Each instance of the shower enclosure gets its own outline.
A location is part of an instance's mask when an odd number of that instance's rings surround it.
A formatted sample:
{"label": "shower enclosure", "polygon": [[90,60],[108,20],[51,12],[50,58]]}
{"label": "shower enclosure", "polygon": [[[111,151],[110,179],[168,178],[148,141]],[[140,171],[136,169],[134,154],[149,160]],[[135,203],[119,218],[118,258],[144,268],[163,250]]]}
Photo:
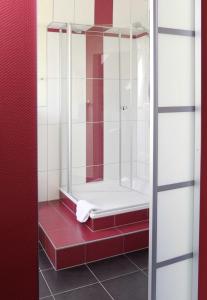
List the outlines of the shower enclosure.
{"label": "shower enclosure", "polygon": [[128,28],[118,28],[98,26],[93,27],[85,25],[69,24],[56,24],[59,36],[60,92],[60,160],[61,171],[60,182],[60,188],[75,204],[80,200],[85,200],[95,205],[97,209],[95,214],[100,216],[141,209],[148,207],[149,197],[149,138],[150,134],[149,113],[149,36],[145,29],[139,26]]}

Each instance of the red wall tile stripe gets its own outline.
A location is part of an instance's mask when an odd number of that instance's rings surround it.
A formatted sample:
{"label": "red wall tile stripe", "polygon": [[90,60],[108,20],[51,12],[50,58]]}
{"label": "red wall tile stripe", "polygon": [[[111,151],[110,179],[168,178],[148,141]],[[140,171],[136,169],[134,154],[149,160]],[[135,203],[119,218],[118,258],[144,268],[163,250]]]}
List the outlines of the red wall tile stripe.
{"label": "red wall tile stripe", "polygon": [[36,138],[37,134],[36,113],[37,109],[36,100],[36,0],[20,0],[16,1],[2,0],[0,3],[0,26],[1,30],[0,39],[0,142],[0,174],[1,224],[0,228],[2,252],[1,255],[1,272],[3,275],[1,278],[1,299],[18,299],[25,300],[29,299],[34,300],[38,300],[38,276],[37,213],[37,143]]}
{"label": "red wall tile stripe", "polygon": [[95,0],[95,24],[98,25],[112,25],[113,23],[113,0],[109,0],[105,1],[101,0]]}
{"label": "red wall tile stripe", "polygon": [[206,282],[207,274],[207,217],[207,200],[206,202],[207,196],[207,117],[206,119],[207,113],[207,91],[206,87],[207,79],[207,23],[206,15],[207,9],[207,2],[203,0],[202,3],[202,10],[201,8],[202,16],[202,121],[201,125],[202,129],[201,135],[202,139],[201,152],[201,188],[200,211],[200,240],[199,263],[199,295],[198,299],[203,300],[207,299],[207,286]]}
{"label": "red wall tile stripe", "polygon": [[103,154],[104,133],[103,122],[103,67],[102,61],[103,51],[103,34],[92,35],[89,31],[86,35],[86,62],[87,60],[86,69],[87,76],[86,85],[86,123],[87,121],[86,130],[86,140],[87,144],[86,149],[86,181],[88,182],[102,180],[103,178],[103,165],[104,161]]}

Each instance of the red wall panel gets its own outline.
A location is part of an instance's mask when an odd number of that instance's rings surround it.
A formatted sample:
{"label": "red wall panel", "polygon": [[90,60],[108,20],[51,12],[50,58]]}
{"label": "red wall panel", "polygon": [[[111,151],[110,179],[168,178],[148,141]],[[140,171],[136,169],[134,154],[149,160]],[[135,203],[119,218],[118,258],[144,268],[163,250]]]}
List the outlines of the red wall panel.
{"label": "red wall panel", "polygon": [[95,24],[98,25],[112,25],[113,23],[113,0],[109,0],[105,1],[101,0],[95,0]]}
{"label": "red wall panel", "polygon": [[207,116],[207,91],[206,87],[207,83],[207,20],[206,16],[207,8],[207,2],[203,0],[202,3],[202,130],[201,135],[202,139],[201,152],[201,190],[200,213],[200,240],[199,263],[199,300],[206,300],[207,298],[207,237]]}
{"label": "red wall panel", "polygon": [[103,122],[104,114],[103,107],[104,97],[103,92],[104,88],[103,83],[103,65],[102,61],[103,51],[103,34],[101,33],[95,35],[91,32],[87,32],[86,37],[86,57],[87,61],[86,68],[87,77],[86,84],[86,96],[87,100],[86,105],[86,119],[87,123],[86,130],[86,139],[87,144],[86,151],[86,180],[87,182],[103,180],[104,148],[104,129]]}
{"label": "red wall panel", "polygon": [[0,211],[1,254],[0,258],[1,278],[1,299],[6,299],[37,300],[38,296],[37,225],[37,169],[36,112],[37,108],[36,99],[36,0],[0,0],[0,26],[1,30],[0,37],[0,198],[1,202]]}

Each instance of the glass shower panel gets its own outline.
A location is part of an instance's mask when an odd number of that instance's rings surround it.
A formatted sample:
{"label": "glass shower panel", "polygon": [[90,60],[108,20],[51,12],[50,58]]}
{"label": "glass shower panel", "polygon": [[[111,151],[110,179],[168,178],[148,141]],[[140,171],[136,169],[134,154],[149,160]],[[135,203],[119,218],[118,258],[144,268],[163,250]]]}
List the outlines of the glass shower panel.
{"label": "glass shower panel", "polygon": [[149,153],[150,149],[149,144],[150,128],[150,124],[149,95],[149,36],[147,32],[143,34],[133,34],[133,41],[132,56],[133,64],[132,95],[132,104],[133,124],[132,163],[132,189],[146,195],[149,194]]}
{"label": "glass shower panel", "polygon": [[120,30],[121,34],[120,33],[119,43],[120,47],[119,51],[120,61],[120,137],[121,141],[120,146],[120,181],[122,186],[129,189],[132,187],[132,167],[131,169],[132,161],[133,123],[132,106],[132,92],[131,56],[131,46],[132,42],[131,37],[131,33],[130,28],[123,33],[122,34],[123,30]]}
{"label": "glass shower panel", "polygon": [[68,159],[68,131],[69,127],[68,106],[68,83],[67,76],[68,68],[67,70],[68,48],[68,36],[65,28],[59,30],[59,43],[60,63],[59,67],[60,77],[60,186],[63,191],[69,192],[69,183],[68,176],[69,178],[68,167],[69,162]]}

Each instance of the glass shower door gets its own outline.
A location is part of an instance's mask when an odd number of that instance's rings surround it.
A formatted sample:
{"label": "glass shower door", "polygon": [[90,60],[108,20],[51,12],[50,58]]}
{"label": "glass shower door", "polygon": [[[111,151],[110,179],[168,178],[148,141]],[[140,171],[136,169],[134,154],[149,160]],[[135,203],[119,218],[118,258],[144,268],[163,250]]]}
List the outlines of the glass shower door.
{"label": "glass shower door", "polygon": [[141,33],[135,28],[131,27],[131,29],[128,29],[128,34],[121,34],[120,37],[120,142],[120,184],[128,189],[145,194],[149,194],[149,136],[150,132],[149,111],[149,36],[147,32]]}

